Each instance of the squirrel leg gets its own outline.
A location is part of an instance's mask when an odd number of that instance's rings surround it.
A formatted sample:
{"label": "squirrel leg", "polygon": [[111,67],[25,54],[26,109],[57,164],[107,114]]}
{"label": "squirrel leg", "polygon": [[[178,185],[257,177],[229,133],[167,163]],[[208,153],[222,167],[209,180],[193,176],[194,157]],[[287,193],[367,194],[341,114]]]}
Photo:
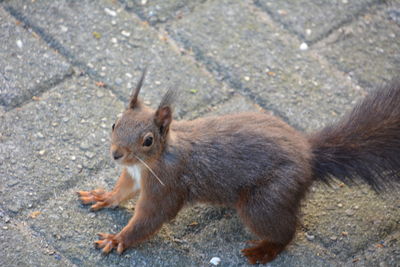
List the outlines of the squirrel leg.
{"label": "squirrel leg", "polygon": [[280,252],[282,252],[293,238],[295,233],[297,221],[297,209],[292,207],[286,209],[286,205],[278,195],[274,196],[269,189],[256,189],[254,193],[248,191],[243,194],[237,205],[237,210],[245,225],[249,227],[252,232],[263,239],[258,241],[250,241],[254,246],[242,250],[242,252],[247,258],[250,264],[254,264],[259,263],[264,264],[275,259]]}
{"label": "squirrel leg", "polygon": [[137,190],[135,190],[135,182],[125,168],[123,170],[113,190],[109,192],[107,192],[102,189],[97,189],[90,191],[81,191],[77,192],[78,195],[83,204],[87,204],[94,203],[90,209],[95,211],[101,209],[105,207],[114,207],[123,201],[133,198]]}
{"label": "squirrel leg", "polygon": [[175,217],[183,205],[183,200],[174,194],[172,195],[167,193],[167,191],[163,193],[162,190],[155,192],[151,192],[151,197],[142,189],[140,197],[136,205],[134,215],[126,226],[117,234],[99,234],[100,239],[95,242],[96,247],[102,249],[103,253],[107,254],[115,248],[120,255],[126,248],[135,246],[151,237],[153,235],[162,227],[163,223],[167,222]]}

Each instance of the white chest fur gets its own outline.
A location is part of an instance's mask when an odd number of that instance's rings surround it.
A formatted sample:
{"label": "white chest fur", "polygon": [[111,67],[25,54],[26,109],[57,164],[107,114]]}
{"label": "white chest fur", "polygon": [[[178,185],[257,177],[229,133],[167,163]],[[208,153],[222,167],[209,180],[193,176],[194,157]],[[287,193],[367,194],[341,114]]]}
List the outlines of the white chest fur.
{"label": "white chest fur", "polygon": [[143,167],[139,164],[135,164],[135,165],[127,167],[127,169],[132,178],[133,178],[134,182],[134,186],[133,190],[135,191],[140,189],[141,187],[142,168]]}

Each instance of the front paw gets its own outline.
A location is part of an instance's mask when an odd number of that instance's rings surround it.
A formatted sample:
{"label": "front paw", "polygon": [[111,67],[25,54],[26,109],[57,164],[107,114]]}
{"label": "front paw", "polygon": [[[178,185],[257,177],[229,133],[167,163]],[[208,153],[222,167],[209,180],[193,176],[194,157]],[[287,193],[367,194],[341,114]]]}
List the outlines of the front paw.
{"label": "front paw", "polygon": [[95,244],[96,248],[102,249],[103,254],[107,254],[110,252],[115,248],[116,248],[118,254],[123,254],[121,253],[125,250],[126,246],[121,238],[117,237],[120,235],[109,234],[103,233],[99,233],[98,235],[100,240],[96,241]]}
{"label": "front paw", "polygon": [[91,210],[96,211],[105,207],[112,207],[116,206],[116,203],[114,203],[111,192],[106,192],[102,189],[95,189],[97,190],[87,191],[78,191],[77,193],[82,203],[85,204],[96,203],[91,206]]}

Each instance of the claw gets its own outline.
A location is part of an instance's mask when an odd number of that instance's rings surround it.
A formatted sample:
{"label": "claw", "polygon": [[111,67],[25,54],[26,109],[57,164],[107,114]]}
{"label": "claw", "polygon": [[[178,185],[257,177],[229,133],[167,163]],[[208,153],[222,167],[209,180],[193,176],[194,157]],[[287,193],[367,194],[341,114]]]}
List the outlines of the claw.
{"label": "claw", "polygon": [[95,201],[93,198],[94,197],[88,196],[89,197],[83,196],[81,196],[80,199],[83,204],[87,204],[91,203]]}
{"label": "claw", "polygon": [[84,196],[89,196],[90,194],[90,192],[86,191],[77,191],[76,194],[81,197]]}
{"label": "claw", "polygon": [[99,196],[105,194],[105,193],[104,189],[94,189],[96,190],[92,190],[91,193],[91,194],[95,196]]}
{"label": "claw", "polygon": [[96,203],[91,206],[91,211],[96,211],[102,208],[111,206],[112,202],[112,197],[111,193],[107,193],[102,189],[94,189],[96,190],[88,191],[78,191],[76,192],[79,197],[80,201],[84,204]]}
{"label": "claw", "polygon": [[110,239],[110,241],[106,241],[107,243],[105,247],[104,247],[102,251],[104,254],[108,254],[114,247],[113,243]]}
{"label": "claw", "polygon": [[104,202],[97,202],[97,203],[91,206],[90,209],[92,211],[96,211],[102,208],[107,206],[108,205]]}
{"label": "claw", "polygon": [[121,243],[119,243],[117,249],[117,253],[121,255],[123,253],[124,249],[125,249],[123,244]]}
{"label": "claw", "polygon": [[99,249],[104,247],[105,245],[103,240],[99,240],[94,242],[96,248],[100,248]]}
{"label": "claw", "polygon": [[98,236],[101,240],[107,239],[111,239],[116,235],[104,233],[99,233],[97,234]]}
{"label": "claw", "polygon": [[115,248],[118,254],[122,254],[125,248],[125,246],[122,242],[117,239],[116,239],[114,234],[100,233],[98,233],[99,239],[101,239],[94,242],[96,248],[101,249],[103,254],[107,254],[109,253]]}

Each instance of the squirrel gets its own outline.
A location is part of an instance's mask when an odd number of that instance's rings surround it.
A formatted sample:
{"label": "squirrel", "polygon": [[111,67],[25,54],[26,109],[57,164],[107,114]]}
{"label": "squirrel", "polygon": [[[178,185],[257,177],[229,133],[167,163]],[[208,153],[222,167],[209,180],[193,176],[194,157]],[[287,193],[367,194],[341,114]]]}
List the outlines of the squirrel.
{"label": "squirrel", "polygon": [[93,203],[91,210],[117,206],[121,202],[139,195],[134,214],[127,225],[117,234],[100,233],[95,245],[107,254],[114,249],[120,254],[127,248],[135,246],[151,237],[167,222],[174,218],[185,205],[197,202],[216,204],[235,208],[243,222],[260,240],[251,242],[254,246],[241,250],[251,264],[264,264],[275,259],[293,239],[298,221],[300,204],[314,180],[330,184],[335,178],[349,185],[364,181],[378,192],[400,184],[400,80],[369,94],[350,112],[337,122],[318,131],[307,135],[296,130],[277,117],[264,113],[250,112],[180,121],[173,120],[173,101],[176,93],[170,90],[165,94],[156,110],[145,105],[138,97],[146,74],[145,70],[131,96],[128,107],[112,126],[110,151],[113,159],[123,170],[113,190],[108,193],[101,189],[77,192],[83,204]]}

